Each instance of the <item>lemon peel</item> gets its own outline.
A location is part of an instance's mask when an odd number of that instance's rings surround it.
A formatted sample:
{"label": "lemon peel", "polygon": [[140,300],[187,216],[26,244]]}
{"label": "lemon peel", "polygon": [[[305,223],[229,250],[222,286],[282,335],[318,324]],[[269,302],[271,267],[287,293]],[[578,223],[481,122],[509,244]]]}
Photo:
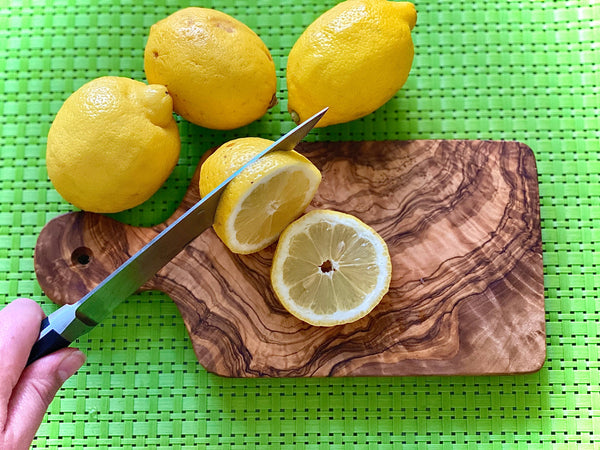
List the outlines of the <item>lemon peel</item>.
{"label": "lemon peel", "polygon": [[177,124],[173,116],[172,99],[165,87],[161,85],[147,85],[129,78],[108,76],[97,78],[83,85],[68,97],[57,113],[48,133],[46,153],[46,164],[49,177],[55,188],[66,201],[83,210],[101,213],[114,213],[137,206],[151,197],[167,179],[178,161],[180,149],[180,138]]}
{"label": "lemon peel", "polygon": [[268,48],[256,33],[240,21],[220,11],[207,8],[189,7],[177,11],[151,26],[144,54],[144,69],[149,83],[165,84],[173,97],[175,112],[194,124],[208,128],[226,130],[240,127],[260,118],[276,103],[276,88],[277,81],[274,63]]}
{"label": "lemon peel", "polygon": [[289,53],[286,73],[288,96],[288,109],[294,121],[299,123],[325,107],[329,107],[329,111],[315,127],[320,127],[347,122],[363,117],[373,112],[390,100],[405,83],[408,77],[414,57],[414,48],[411,32],[416,23],[416,11],[413,3],[382,0],[348,0],[338,4],[317,18],[300,36]]}

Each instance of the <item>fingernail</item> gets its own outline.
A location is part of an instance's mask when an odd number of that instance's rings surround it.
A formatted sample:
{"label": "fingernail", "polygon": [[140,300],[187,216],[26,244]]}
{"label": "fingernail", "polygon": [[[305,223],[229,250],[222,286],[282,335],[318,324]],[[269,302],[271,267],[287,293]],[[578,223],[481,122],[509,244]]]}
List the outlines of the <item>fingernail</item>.
{"label": "fingernail", "polygon": [[85,363],[86,357],[81,351],[77,350],[69,353],[60,363],[57,372],[58,376],[63,383],[69,378]]}

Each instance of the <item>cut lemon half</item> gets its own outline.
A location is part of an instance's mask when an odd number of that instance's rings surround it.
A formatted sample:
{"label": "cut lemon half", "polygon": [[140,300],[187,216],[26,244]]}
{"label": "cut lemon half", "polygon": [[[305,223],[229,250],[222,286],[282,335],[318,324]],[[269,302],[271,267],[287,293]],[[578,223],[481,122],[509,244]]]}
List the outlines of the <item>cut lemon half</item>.
{"label": "cut lemon half", "polygon": [[[213,226],[217,235],[232,252],[240,254],[247,254],[259,251],[276,241],[283,229],[291,222],[301,215],[314,196],[321,181],[321,175],[318,169],[305,157],[294,151],[274,151],[264,156],[241,172],[224,190],[218,205]],[[200,178],[200,196],[206,195],[253,157],[274,142],[263,138],[239,138],[224,144],[208,157],[201,167]]]}
{"label": "cut lemon half", "polygon": [[289,225],[281,235],[274,256],[271,273],[271,280],[274,291],[284,307],[297,318],[315,326],[330,326],[353,322],[367,315],[381,300],[388,290],[391,278],[391,261],[387,245],[376,231],[354,216],[330,210],[313,210]]}

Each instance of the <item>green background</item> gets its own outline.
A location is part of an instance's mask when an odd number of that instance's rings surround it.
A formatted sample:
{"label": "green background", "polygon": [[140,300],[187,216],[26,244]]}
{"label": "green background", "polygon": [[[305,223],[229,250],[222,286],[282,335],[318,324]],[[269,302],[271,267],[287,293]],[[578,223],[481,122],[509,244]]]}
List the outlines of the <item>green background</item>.
{"label": "green background", "polygon": [[[547,361],[538,373],[517,376],[294,379],[226,379],[207,373],[197,362],[178,311],[166,294],[151,292],[133,296],[114,312],[114,316],[77,342],[89,362],[59,391],[34,440],[34,448],[194,448],[198,447],[253,448],[409,448],[593,448],[600,433],[599,315],[600,165],[599,159],[600,1],[483,1],[465,2],[443,1],[415,1],[419,18],[413,34],[417,54],[407,84],[389,103],[364,119],[315,131],[307,140],[359,140],[452,138],[518,140],[532,147],[537,161],[540,187],[547,336]],[[0,305],[20,295],[35,298],[48,314],[55,308],[38,286],[33,267],[33,251],[39,230],[52,218],[73,209],[56,193],[47,178],[44,156],[47,131],[62,102],[83,83],[102,75],[118,75],[144,80],[143,50],[150,25],[189,2],[98,1],[0,1]],[[279,79],[279,104],[260,120],[244,128],[226,132],[212,131],[180,122],[182,149],[180,162],[164,187],[144,205],[114,217],[137,226],[163,222],[177,207],[203,151],[237,136],[258,135],[274,139],[294,126],[286,110],[285,67],[288,51],[306,26],[336,1],[312,2],[306,0],[213,2],[200,0],[192,5],[221,9],[252,27],[271,49]]]}

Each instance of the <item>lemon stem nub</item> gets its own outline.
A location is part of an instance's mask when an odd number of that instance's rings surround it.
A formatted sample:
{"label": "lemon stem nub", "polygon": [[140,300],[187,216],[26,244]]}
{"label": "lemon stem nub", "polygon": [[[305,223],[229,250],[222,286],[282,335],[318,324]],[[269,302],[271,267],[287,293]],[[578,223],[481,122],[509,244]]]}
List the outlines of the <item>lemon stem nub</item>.
{"label": "lemon stem nub", "polygon": [[272,97],[270,102],[268,106],[268,110],[269,109],[277,105],[278,101],[276,93],[275,92]]}
{"label": "lemon stem nub", "polygon": [[292,120],[297,124],[301,123],[300,122],[300,118],[297,112],[296,111],[292,111],[290,112]]}

